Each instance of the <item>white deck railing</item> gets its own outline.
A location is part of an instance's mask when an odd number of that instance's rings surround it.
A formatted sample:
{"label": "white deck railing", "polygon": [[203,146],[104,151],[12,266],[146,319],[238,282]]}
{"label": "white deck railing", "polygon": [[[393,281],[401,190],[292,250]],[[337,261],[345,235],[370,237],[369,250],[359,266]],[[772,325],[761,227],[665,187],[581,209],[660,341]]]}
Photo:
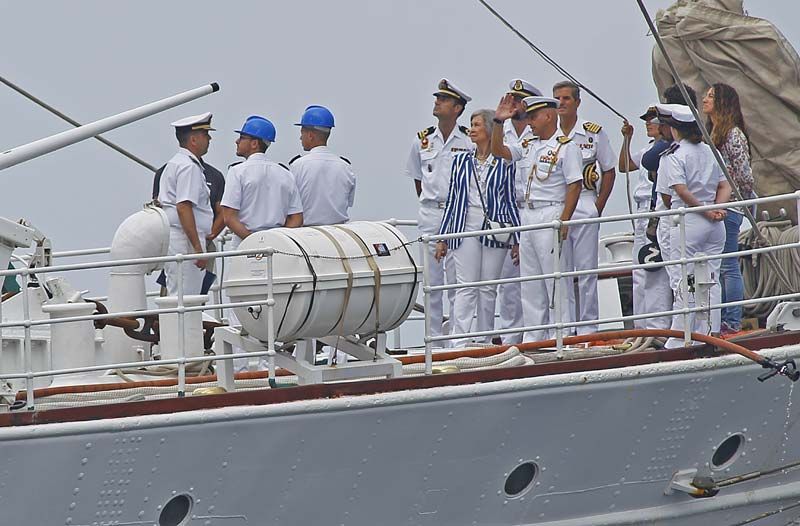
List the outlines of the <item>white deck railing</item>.
{"label": "white deck railing", "polygon": [[[109,261],[54,265],[45,267],[0,270],[0,281],[9,274],[22,278],[23,320],[0,323],[0,339],[3,328],[20,327],[24,328],[24,373],[0,373],[0,379],[26,379],[27,409],[34,410],[34,378],[157,365],[178,365],[178,392],[181,396],[185,390],[186,365],[190,363],[274,355],[274,326],[270,330],[270,340],[266,351],[195,357],[186,357],[183,325],[185,313],[190,312],[252,306],[266,307],[268,317],[274,317],[274,301],[272,294],[273,248],[253,249]],[[687,345],[691,340],[691,327],[687,319],[691,313],[706,312],[724,307],[789,300],[800,297],[800,291],[766,297],[644,314],[638,314],[593,320],[566,322],[560,319],[561,279],[584,275],[680,265],[684,276],[681,282],[683,298],[688,298],[687,265],[696,262],[758,254],[780,250],[800,248],[800,242],[772,247],[764,247],[716,255],[686,256],[685,215],[690,213],[792,200],[800,207],[800,191],[794,193],[723,204],[673,210],[564,221],[557,220],[542,224],[441,235],[424,235],[420,239],[423,243],[465,237],[474,237],[489,234],[520,232],[551,229],[557,244],[559,227],[599,223],[610,223],[640,218],[675,216],[680,226],[681,259],[643,264],[607,265],[597,269],[561,272],[559,253],[554,250],[554,272],[549,274],[433,286],[429,284],[429,251],[422,250],[424,260],[422,293],[426,311],[424,335],[427,375],[432,373],[432,344],[439,341],[508,334],[538,330],[555,329],[557,352],[562,352],[564,330],[573,327],[630,321],[677,315],[684,316],[684,340]],[[268,278],[267,300],[229,303],[222,302],[190,307],[184,305],[180,264],[179,269],[178,305],[174,307],[36,320],[31,319],[27,290],[31,273],[38,275],[84,270],[116,267],[144,263],[162,263],[252,255],[258,254],[266,258]],[[32,371],[32,344],[31,327],[123,317],[139,317],[177,312],[180,358],[160,360],[147,360],[56,370]],[[431,335],[429,311],[431,293],[466,287],[532,281],[554,278],[555,321],[551,324],[436,336]],[[108,248],[53,252],[53,258],[66,258],[109,253]],[[415,226],[417,221],[392,219],[385,221],[395,226]],[[270,375],[274,376],[274,367],[270,366]]]}

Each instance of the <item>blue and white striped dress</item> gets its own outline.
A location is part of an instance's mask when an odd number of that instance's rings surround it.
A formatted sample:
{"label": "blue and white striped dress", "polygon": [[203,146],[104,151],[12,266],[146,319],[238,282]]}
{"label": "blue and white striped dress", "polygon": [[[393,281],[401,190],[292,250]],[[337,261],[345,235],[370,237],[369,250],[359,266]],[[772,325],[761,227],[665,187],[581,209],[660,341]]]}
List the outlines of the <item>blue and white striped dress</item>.
{"label": "blue and white striped dress", "polygon": [[[520,221],[516,201],[514,180],[515,176],[514,164],[499,158],[493,158],[486,177],[486,189],[484,196],[487,217],[492,221],[502,222],[519,227]],[[464,152],[453,157],[448,195],[441,225],[439,230],[440,234],[460,233],[464,231],[468,211],[470,180],[474,177],[475,161],[473,152]],[[493,248],[503,248],[500,244],[482,235],[479,240],[486,246]],[[456,249],[461,245],[462,238],[447,240],[448,249]]]}

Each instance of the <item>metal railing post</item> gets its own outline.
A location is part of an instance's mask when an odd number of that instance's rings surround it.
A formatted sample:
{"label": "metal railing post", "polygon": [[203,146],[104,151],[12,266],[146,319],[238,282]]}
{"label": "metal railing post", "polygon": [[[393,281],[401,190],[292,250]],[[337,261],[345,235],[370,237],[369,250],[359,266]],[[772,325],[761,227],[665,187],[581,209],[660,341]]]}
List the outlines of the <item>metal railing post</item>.
{"label": "metal railing post", "polygon": [[30,309],[29,288],[28,290],[29,276],[29,272],[27,268],[20,274],[22,283],[21,292],[23,296],[24,337],[23,352],[23,366],[26,376],[25,382],[26,394],[26,406],[29,411],[34,411],[34,391],[32,371],[32,353]]}
{"label": "metal railing post", "polygon": [[275,344],[274,309],[275,309],[274,290],[274,250],[268,247],[267,254],[267,276],[268,280],[267,287],[267,323],[268,329],[267,356],[268,378],[270,382],[270,386],[275,385],[276,378],[275,355],[276,357]]}
{"label": "metal railing post", "polygon": [[267,274],[268,278],[267,291],[267,316],[268,338],[268,351],[274,352],[275,348],[275,340],[276,338],[274,322],[274,311],[275,307],[274,292],[274,250],[270,247],[267,251]]}
{"label": "metal railing post", "polygon": [[424,317],[424,332],[425,354],[425,375],[432,375],[432,350],[431,339],[430,300],[429,282],[430,262],[429,243],[431,242],[426,234],[422,238],[423,264],[423,293]]}
{"label": "metal railing post", "polygon": [[684,346],[689,346],[691,342],[691,327],[689,321],[689,297],[688,274],[686,259],[686,224],[685,226],[686,211],[684,207],[679,207],[680,261],[682,277],[680,287],[683,300],[682,303],[682,313],[684,329]]}
{"label": "metal railing post", "polygon": [[180,361],[178,365],[178,397],[185,397],[185,329],[184,306],[184,271],[183,266],[184,258],[183,254],[177,254],[177,297],[178,333],[178,341],[180,353]]}
{"label": "metal railing post", "polygon": [[553,291],[553,299],[556,343],[557,352],[556,356],[559,360],[563,358],[563,336],[561,310],[562,306],[561,289],[561,253],[564,240],[561,239],[561,227],[562,225],[560,220],[553,221],[553,256],[554,260],[553,265],[554,272]]}

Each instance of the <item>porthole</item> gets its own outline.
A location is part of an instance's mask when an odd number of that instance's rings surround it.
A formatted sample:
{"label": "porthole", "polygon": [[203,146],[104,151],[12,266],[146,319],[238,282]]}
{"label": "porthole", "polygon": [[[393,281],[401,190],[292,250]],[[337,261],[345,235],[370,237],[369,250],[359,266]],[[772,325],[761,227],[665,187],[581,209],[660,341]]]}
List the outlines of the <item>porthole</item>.
{"label": "porthole", "polygon": [[539,471],[538,465],[533,462],[528,461],[517,466],[507,477],[504,486],[504,490],[507,497],[517,497],[527,492],[532,486]]}
{"label": "porthole", "polygon": [[739,456],[745,443],[745,438],[741,433],[737,433],[728,437],[715,448],[711,461],[711,468],[717,470],[722,470],[727,468],[734,463]]}
{"label": "porthole", "polygon": [[165,504],[159,516],[158,522],[158,526],[183,526],[188,523],[188,519],[193,505],[193,499],[188,495],[182,494],[174,497]]}

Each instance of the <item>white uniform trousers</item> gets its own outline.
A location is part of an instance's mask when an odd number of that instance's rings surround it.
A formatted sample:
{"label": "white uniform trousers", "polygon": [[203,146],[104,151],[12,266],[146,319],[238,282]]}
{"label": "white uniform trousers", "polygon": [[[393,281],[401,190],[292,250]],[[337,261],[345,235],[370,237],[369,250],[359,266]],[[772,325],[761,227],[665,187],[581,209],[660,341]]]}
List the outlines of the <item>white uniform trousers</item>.
{"label": "white uniform trousers", "polygon": [[[500,277],[504,258],[508,256],[508,248],[491,248],[484,245],[478,237],[462,238],[461,245],[450,254],[454,263],[457,283],[477,281],[494,280]],[[473,325],[473,317],[476,318],[475,331],[490,331],[494,329],[494,319],[497,285],[488,285],[479,287],[460,288],[456,290],[453,315],[452,334],[461,334],[470,332]],[[464,231],[475,231],[481,229],[484,217],[482,208],[469,206]],[[490,336],[482,338],[462,338],[454,341],[454,346],[462,347],[474,342],[490,342]]]}
{"label": "white uniform trousers", "polygon": [[[203,281],[205,274],[205,270],[198,268],[195,264],[195,260],[187,260],[181,263],[183,274],[183,295],[195,295],[200,294]],[[173,256],[179,254],[189,255],[195,253],[190,243],[182,228],[178,227],[170,227],[170,233],[168,255]],[[167,282],[167,291],[169,296],[177,296],[178,292],[178,262],[165,263],[164,269]],[[205,241],[206,233],[198,232],[200,240]]]}
{"label": "white uniform trousers", "polygon": [[[633,303],[633,314],[637,315],[646,313],[645,307],[646,299],[646,293],[645,284],[647,271],[643,269],[637,269],[632,271]],[[643,218],[635,219],[634,226],[634,240],[631,259],[634,265],[639,263],[638,258],[641,248],[649,242],[646,235],[646,230],[649,219]],[[634,328],[646,328],[646,319],[638,319],[633,322]],[[641,213],[649,211],[649,203],[643,203],[637,207],[637,213]]]}
{"label": "white uniform trousers", "polygon": [[[586,225],[577,225],[569,227],[568,238],[565,244],[570,246],[573,261],[571,270],[582,270],[597,269],[598,263],[599,224],[590,224]],[[597,282],[597,274],[579,276],[577,280],[577,287],[579,298],[578,313],[574,304],[575,294],[570,294],[571,302],[570,311],[576,314],[579,321],[597,320],[599,306]],[[572,219],[578,219],[595,218],[599,215],[596,206],[596,194],[592,191],[582,190]],[[578,335],[596,333],[599,327],[595,324],[576,327]],[[573,283],[572,278],[569,283]]]}
{"label": "white uniform trousers", "polygon": [[[533,276],[554,273],[554,254],[557,249],[554,245],[554,238],[552,228],[522,232],[520,240],[520,276]],[[551,306],[553,303],[554,279],[522,282],[521,290],[523,318],[525,326],[537,326],[556,322],[555,311]],[[550,222],[558,218],[563,210],[563,204],[555,204],[533,209],[525,209],[521,211],[521,221],[523,225],[532,225]],[[562,278],[560,282],[560,321],[564,323],[573,321],[568,294],[570,280]],[[544,330],[526,331],[523,337],[524,341],[539,341],[548,339],[555,334],[554,330]],[[567,243],[563,243],[560,256],[560,267],[565,270],[572,267],[570,248]],[[562,330],[564,336],[572,334],[573,329]]]}
{"label": "white uniform trousers", "polygon": [[[725,241],[725,223],[709,221],[702,214],[690,213],[685,216],[686,228],[686,258],[701,255],[717,255],[722,253]],[[720,326],[720,311],[718,307],[709,313],[690,313],[686,318],[692,332],[707,334],[719,332]],[[684,298],[681,288],[681,283],[683,278],[680,266],[676,266],[674,272],[670,273],[670,281],[674,298],[673,309],[692,308],[696,305],[696,294],[689,291],[688,298]],[[721,301],[721,288],[719,284],[720,258],[708,262],[711,277],[716,281],[704,302],[718,305]],[[671,259],[680,259],[681,253],[680,226],[670,228]],[[684,331],[684,315],[677,314],[672,317],[671,330]],[[683,340],[679,338],[670,338],[665,346],[671,348],[683,346]],[[687,276],[694,273],[694,263],[687,263]]]}
{"label": "white uniform trousers", "polygon": [[[434,256],[436,243],[432,242],[427,247],[429,254],[429,262],[430,268],[426,270],[428,274],[430,286],[444,285],[446,276],[446,283],[455,283],[455,268],[450,257],[445,257],[444,264],[435,260]],[[438,233],[441,223],[444,210],[436,206],[422,205],[419,210],[418,223],[418,228],[422,234],[434,235]],[[430,312],[426,313],[430,320],[431,328],[431,337],[449,333],[448,327],[443,327],[443,299],[441,290],[430,294],[429,302]],[[449,313],[453,313],[453,305],[456,291],[448,291]],[[444,346],[438,344],[434,341],[434,346]]]}
{"label": "white uniform trousers", "polygon": [[[521,327],[523,324],[521,298],[521,287],[519,282],[515,283],[502,284],[498,286],[497,299],[499,315],[498,325],[500,329],[508,329]],[[501,273],[501,278],[514,278],[520,276],[520,270],[519,265],[514,265],[509,249],[504,258]],[[502,344],[509,345],[517,344],[522,342],[522,332],[505,334],[501,336]]]}
{"label": "white uniform trousers", "polygon": [[[642,273],[641,292],[643,299],[641,305],[641,314],[672,310],[672,289],[669,283],[669,272],[678,267],[661,267],[660,269],[651,271],[643,270],[637,271]],[[658,224],[656,235],[662,259],[666,262],[670,257],[669,231],[672,219],[668,217],[662,217]],[[645,329],[669,329],[673,319],[669,316],[658,316],[660,317],[640,320],[644,325],[640,326]],[[638,247],[635,252],[636,256],[635,263],[639,262]],[[634,280],[634,301],[637,295],[636,284]],[[645,235],[644,244],[651,242]]]}

